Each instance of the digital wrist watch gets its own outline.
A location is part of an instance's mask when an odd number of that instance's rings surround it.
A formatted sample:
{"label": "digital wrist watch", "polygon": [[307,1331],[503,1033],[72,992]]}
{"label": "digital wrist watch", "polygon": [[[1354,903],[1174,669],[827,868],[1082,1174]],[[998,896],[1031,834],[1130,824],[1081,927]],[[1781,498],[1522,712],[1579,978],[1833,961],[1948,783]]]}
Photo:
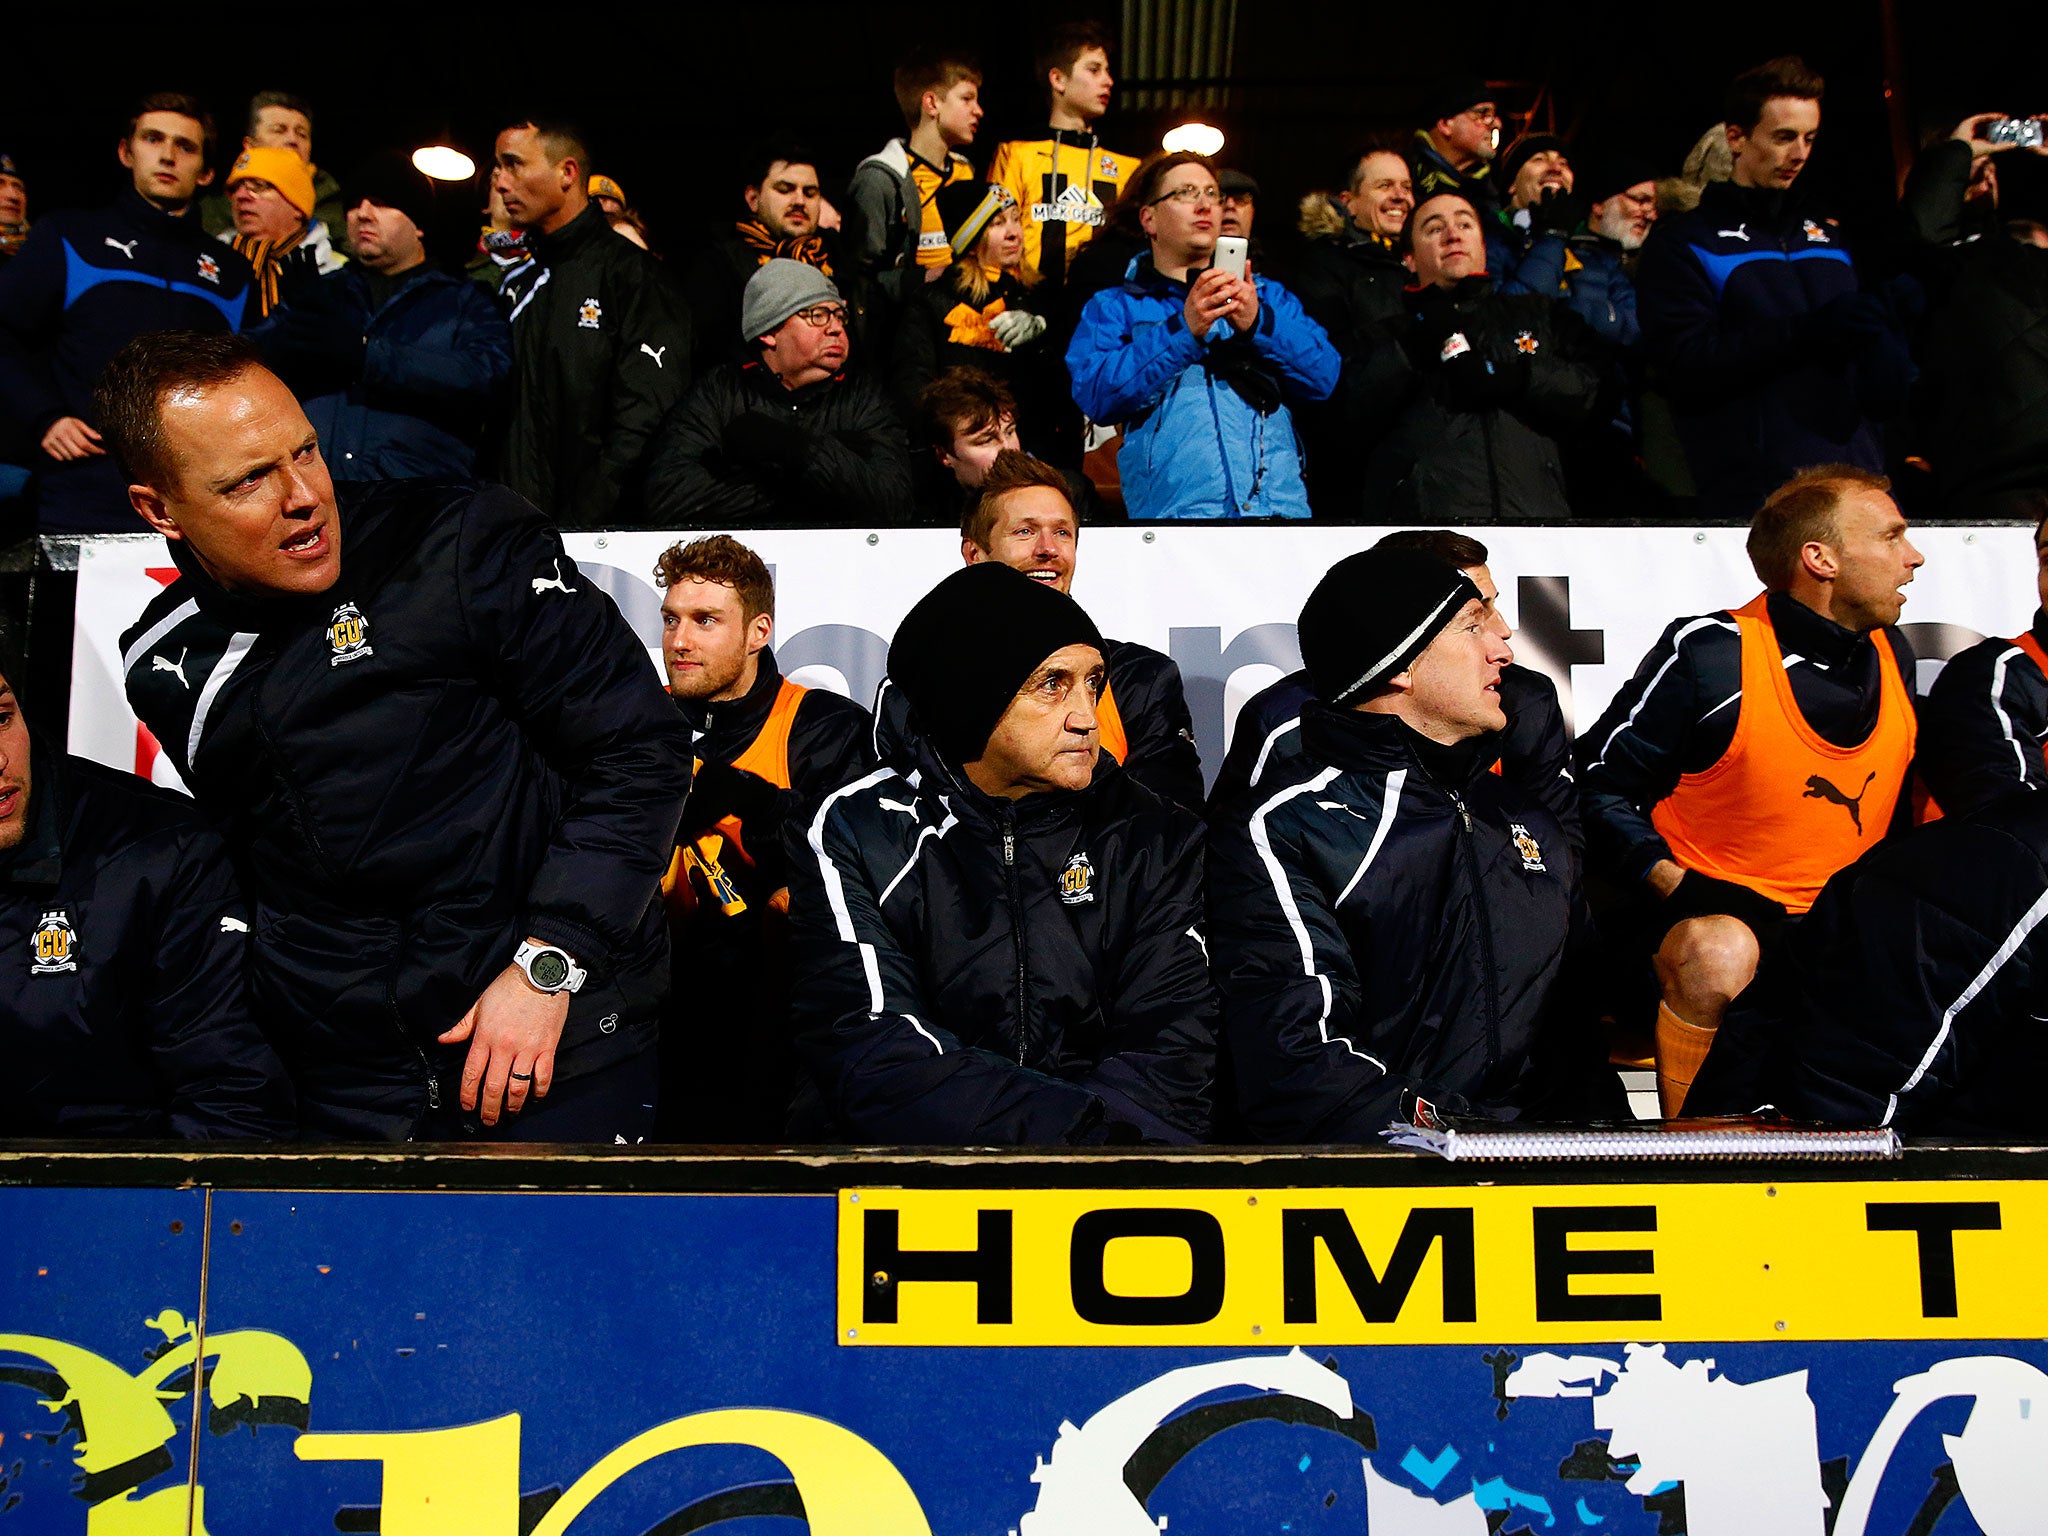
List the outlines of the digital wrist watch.
{"label": "digital wrist watch", "polygon": [[514,964],[522,971],[530,985],[542,993],[578,992],[589,975],[567,952],[556,946],[533,943],[529,941],[521,944],[514,956]]}

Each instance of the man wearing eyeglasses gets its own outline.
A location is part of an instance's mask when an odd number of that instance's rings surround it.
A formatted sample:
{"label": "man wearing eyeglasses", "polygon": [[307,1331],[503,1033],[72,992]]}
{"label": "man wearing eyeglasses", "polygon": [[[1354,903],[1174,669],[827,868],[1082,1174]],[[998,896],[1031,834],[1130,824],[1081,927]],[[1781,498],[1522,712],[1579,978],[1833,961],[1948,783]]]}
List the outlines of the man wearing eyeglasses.
{"label": "man wearing eyeglasses", "polygon": [[653,441],[645,490],[646,514],[656,527],[748,526],[907,521],[912,508],[907,436],[880,391],[866,376],[848,374],[847,306],[832,280],[805,262],[778,257],[761,264],[743,291],[740,333],[755,355],[707,372],[664,420]]}
{"label": "man wearing eyeglasses", "polygon": [[1656,185],[1650,164],[1625,149],[1581,156],[1575,188],[1588,202],[1585,223],[1562,243],[1560,264],[1564,301],[1594,333],[1608,378],[1599,419],[1590,430],[1565,442],[1565,466],[1575,505],[1586,511],[1617,510],[1649,493],[1639,464],[1645,355],[1634,279],[1640,253],[1657,218]]}
{"label": "man wearing eyeglasses", "polygon": [[1214,265],[1222,203],[1215,167],[1202,156],[1181,151],[1148,163],[1131,187],[1149,248],[1122,283],[1094,294],[1083,311],[1066,356],[1075,402],[1091,421],[1125,429],[1119,465],[1128,514],[1134,519],[1183,518],[1308,517],[1300,451],[1289,404],[1326,399],[1337,385],[1342,360],[1328,336],[1286,288],[1264,275],[1237,274]]}
{"label": "man wearing eyeglasses", "polygon": [[1491,90],[1483,79],[1471,77],[1453,80],[1442,86],[1428,107],[1427,125],[1417,130],[1414,160],[1414,195],[1421,201],[1446,192],[1464,196],[1489,223],[1499,206],[1498,190],[1490,173],[1503,123]]}

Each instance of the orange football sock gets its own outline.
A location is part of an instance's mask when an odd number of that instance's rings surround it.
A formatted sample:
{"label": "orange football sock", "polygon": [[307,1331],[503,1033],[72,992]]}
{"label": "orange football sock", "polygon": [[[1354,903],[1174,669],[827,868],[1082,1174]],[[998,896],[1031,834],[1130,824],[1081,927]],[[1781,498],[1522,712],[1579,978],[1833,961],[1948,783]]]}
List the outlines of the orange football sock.
{"label": "orange football sock", "polygon": [[1655,1050],[1660,1108],[1665,1118],[1674,1118],[1681,1113],[1688,1092],[1711,1047],[1716,1031],[1688,1023],[1660,1001],[1655,1030]]}

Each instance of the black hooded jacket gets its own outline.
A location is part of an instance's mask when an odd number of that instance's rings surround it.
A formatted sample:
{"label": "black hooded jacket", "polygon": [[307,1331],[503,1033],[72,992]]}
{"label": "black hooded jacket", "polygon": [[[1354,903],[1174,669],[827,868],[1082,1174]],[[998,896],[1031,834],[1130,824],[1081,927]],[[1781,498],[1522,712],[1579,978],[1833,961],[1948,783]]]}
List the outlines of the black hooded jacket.
{"label": "black hooded jacket", "polygon": [[[1920,723],[1916,767],[1941,810],[1948,814],[1970,811],[2011,794],[2048,791],[2048,678],[2027,652],[2008,638],[1991,638],[1949,659],[1919,707]],[[2048,611],[2037,610],[2029,632],[2037,643],[2048,645]]]}
{"label": "black hooded jacket", "polygon": [[[1377,442],[1364,478],[1365,514],[1436,523],[1508,518],[1570,519],[1558,439],[1595,418],[1604,381],[1593,334],[1580,317],[1547,295],[1495,293],[1490,277],[1471,275],[1448,291],[1434,286],[1409,292],[1405,311],[1381,327],[1379,338],[1346,374],[1342,404],[1348,420]],[[1503,382],[1483,401],[1458,392],[1476,368]]]}
{"label": "black hooded jacket", "polygon": [[[2048,251],[2010,234],[1998,211],[1971,211],[1966,200],[1973,162],[1970,146],[1950,138],[1922,155],[1909,178],[1900,208],[1912,240],[1913,267],[1934,299],[1916,338],[1921,397],[1915,414],[1925,426],[1927,455],[1934,468],[1942,517],[1963,520],[2012,516],[2036,519],[2048,482]],[[2016,204],[2031,220],[2041,217],[2037,172],[2031,207],[2022,189]],[[2029,163],[2000,155],[2000,175]],[[2002,198],[2013,198],[2016,189],[2010,176],[2000,186]]]}
{"label": "black hooded jacket", "polygon": [[631,494],[657,427],[691,381],[691,327],[686,302],[655,257],[614,232],[603,210],[593,202],[575,219],[550,235],[528,233],[532,259],[507,273],[499,295],[512,325],[514,407],[500,459],[503,481],[566,526],[611,527],[633,514]]}
{"label": "black hooded jacket", "polygon": [[[1583,867],[1584,839],[1572,766],[1572,747],[1554,682],[1542,672],[1512,663],[1502,669],[1499,696],[1509,724],[1494,742],[1498,755],[1493,769],[1544,805],[1562,827],[1576,867]],[[1210,804],[1220,807],[1268,782],[1269,764],[1286,761],[1287,753],[1274,754],[1288,736],[1297,735],[1305,709],[1316,699],[1306,669],[1284,676],[1245,702],[1237,716],[1230,746],[1211,791]]]}
{"label": "black hooded jacket", "polygon": [[1089,788],[1000,801],[973,789],[920,741],[908,775],[883,767],[829,795],[791,852],[793,1010],[799,1049],[832,1130],[843,1140],[943,1145],[1198,1141],[1208,1128],[1216,1007],[1203,948],[1200,823],[1157,797],[1104,757]]}
{"label": "black hooded jacket", "polygon": [[1747,1113],[1767,1104],[1796,1119],[1894,1127],[1904,1134],[2037,1144],[2048,1136],[2048,1103],[2040,1089],[2048,1068],[2048,923],[2048,796],[2021,794],[1882,842],[1830,880],[1811,910],[1730,1011],[1685,1104],[1689,1114]]}
{"label": "black hooded jacket", "polygon": [[1383,398],[1360,386],[1359,376],[1389,326],[1407,311],[1411,276],[1392,242],[1364,233],[1332,199],[1324,202],[1315,227],[1325,231],[1307,240],[1291,272],[1290,284],[1308,315],[1322,325],[1343,358],[1344,374],[1337,390],[1325,401],[1301,403],[1295,414],[1307,447],[1306,470],[1312,504],[1320,514],[1346,518],[1358,514],[1357,468],[1392,423]]}
{"label": "black hooded jacket", "polygon": [[25,841],[0,859],[0,1039],[8,1067],[0,1077],[0,1137],[286,1138],[295,1129],[291,1089],[283,1067],[251,1017],[244,989],[249,917],[221,842],[185,798],[85,760],[35,754]]}
{"label": "black hooded jacket", "polygon": [[[789,391],[764,364],[757,360],[720,366],[701,379],[660,425],[648,463],[644,502],[652,526],[742,526],[871,523],[888,526],[913,520],[912,486],[906,432],[878,386],[866,374],[844,373]],[[748,427],[767,430],[733,431],[743,417],[760,417]]]}
{"label": "black hooded jacket", "polygon": [[1299,730],[1277,743],[1259,787],[1212,814],[1208,861],[1209,934],[1239,1106],[1255,1136],[1274,1143],[1368,1142],[1404,1112],[1403,1093],[1413,1092],[1443,1110],[1511,1118],[1548,1095],[1556,1069],[1585,1042],[1552,1017],[1575,923],[1566,832],[1534,796],[1490,772],[1493,738],[1441,748],[1393,717],[1309,704]]}
{"label": "black hooded jacket", "polygon": [[337,486],[343,574],[324,595],[258,600],[222,591],[174,544],[181,572],[122,639],[129,701],[232,847],[254,906],[252,995],[292,1067],[307,1132],[324,1137],[403,1139],[429,1104],[452,1104],[465,1047],[436,1044],[508,963],[524,935],[562,946],[592,974],[571,1004],[558,1055],[557,1084],[651,1047],[668,977],[667,940],[656,893],[690,777],[687,733],[618,609],[567,557],[549,519],[510,491],[460,482],[404,481]]}
{"label": "black hooded jacket", "polygon": [[[675,1004],[663,1032],[662,1139],[709,1143],[773,1141],[783,1137],[795,1076],[788,1026],[787,888],[790,881],[784,831],[831,791],[867,773],[873,764],[869,712],[829,689],[807,688],[799,695],[787,740],[788,785],[733,767],[767,732],[785,682],[771,651],[762,652],[753,688],[731,701],[677,699],[699,766],[678,838],[678,858],[663,886],[671,921]],[[731,885],[713,890],[713,867]],[[682,847],[696,850],[685,868]]]}

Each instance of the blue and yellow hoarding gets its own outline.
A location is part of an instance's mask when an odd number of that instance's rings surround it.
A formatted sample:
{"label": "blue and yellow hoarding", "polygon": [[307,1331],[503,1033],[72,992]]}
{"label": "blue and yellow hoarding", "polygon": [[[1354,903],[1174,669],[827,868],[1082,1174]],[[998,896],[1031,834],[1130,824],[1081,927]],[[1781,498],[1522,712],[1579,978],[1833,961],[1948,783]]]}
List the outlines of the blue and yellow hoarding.
{"label": "blue and yellow hoarding", "polygon": [[201,1159],[158,1187],[61,1187],[49,1159],[0,1189],[0,1536],[383,1532],[388,1536],[796,1536],[1338,1536],[1492,1536],[1492,1532],[1828,1536],[2048,1533],[2048,1182],[1916,1154],[1899,1175],[1657,1175],[1654,1183],[1524,1172],[1477,1181],[1397,1156],[1324,1163],[832,1160],[688,1164],[621,1158],[562,1178],[545,1160],[485,1162],[456,1182],[391,1159],[350,1164],[283,1163],[267,1181],[247,1158],[223,1181]]}

